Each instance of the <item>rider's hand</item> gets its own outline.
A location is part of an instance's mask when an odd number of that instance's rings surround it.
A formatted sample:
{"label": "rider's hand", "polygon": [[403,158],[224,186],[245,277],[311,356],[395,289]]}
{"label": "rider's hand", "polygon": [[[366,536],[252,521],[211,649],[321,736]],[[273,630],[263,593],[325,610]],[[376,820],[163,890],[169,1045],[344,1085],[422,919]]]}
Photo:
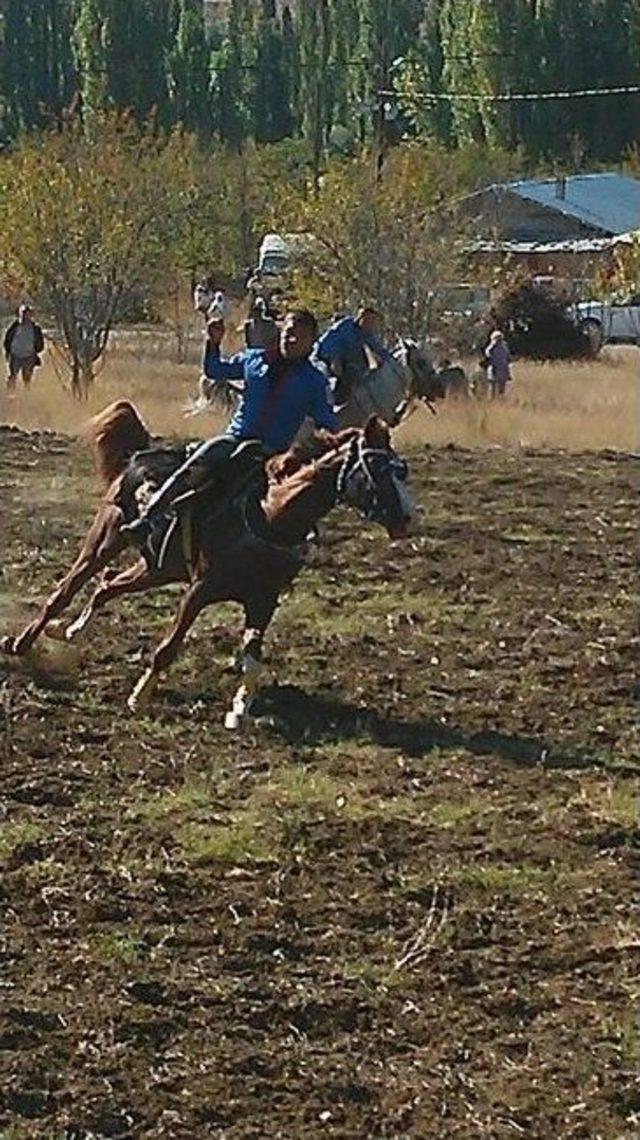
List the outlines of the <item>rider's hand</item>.
{"label": "rider's hand", "polygon": [[219,348],[225,333],[225,327],[224,320],[218,317],[214,317],[207,323],[207,334],[209,342],[212,347]]}
{"label": "rider's hand", "polygon": [[300,457],[294,447],[288,452],[275,457],[271,461],[270,468],[270,472],[275,482],[280,483],[288,476],[294,473],[300,468],[301,464]]}

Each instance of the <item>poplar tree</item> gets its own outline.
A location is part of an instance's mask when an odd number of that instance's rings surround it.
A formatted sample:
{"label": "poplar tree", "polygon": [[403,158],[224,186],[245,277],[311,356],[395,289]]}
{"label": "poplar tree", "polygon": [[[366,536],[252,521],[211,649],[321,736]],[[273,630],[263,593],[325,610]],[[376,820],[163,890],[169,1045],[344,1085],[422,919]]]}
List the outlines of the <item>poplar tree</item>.
{"label": "poplar tree", "polygon": [[76,15],[73,37],[73,42],[76,64],[79,76],[79,91],[81,98],[81,109],[84,120],[90,130],[97,118],[106,110],[109,100],[108,65],[108,46],[104,0],[77,0]]}
{"label": "poplar tree", "polygon": [[212,134],[212,109],[209,85],[209,54],[205,33],[202,7],[198,0],[180,0],[174,44],[168,56],[170,93],[173,117],[186,128],[202,135]]}

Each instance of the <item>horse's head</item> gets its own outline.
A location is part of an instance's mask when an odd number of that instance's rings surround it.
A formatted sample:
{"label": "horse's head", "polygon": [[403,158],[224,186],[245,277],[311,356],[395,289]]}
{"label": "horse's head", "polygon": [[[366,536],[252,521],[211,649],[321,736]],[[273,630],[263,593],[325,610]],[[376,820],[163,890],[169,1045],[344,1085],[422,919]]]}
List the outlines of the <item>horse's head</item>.
{"label": "horse's head", "polygon": [[407,487],[408,467],[406,462],[395,453],[392,447],[389,429],[383,421],[374,416],[368,422],[364,429],[358,431],[351,440],[338,477],[338,494],[340,499],[359,510],[364,516],[385,526],[391,539],[407,538],[410,524],[415,514],[413,499]]}
{"label": "horse's head", "polygon": [[446,394],[445,387],[425,348],[412,338],[404,338],[401,343],[400,354],[400,359],[409,372],[411,381],[411,395],[428,402],[444,398]]}

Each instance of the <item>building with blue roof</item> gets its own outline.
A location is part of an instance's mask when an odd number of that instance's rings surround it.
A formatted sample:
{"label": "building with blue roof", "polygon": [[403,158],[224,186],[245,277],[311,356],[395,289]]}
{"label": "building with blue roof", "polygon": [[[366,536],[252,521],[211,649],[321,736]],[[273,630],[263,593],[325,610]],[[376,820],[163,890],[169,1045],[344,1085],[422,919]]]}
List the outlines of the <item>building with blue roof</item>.
{"label": "building with blue roof", "polygon": [[466,212],[474,221],[475,234],[478,238],[511,242],[548,243],[585,239],[613,238],[640,229],[640,179],[616,172],[601,172],[538,180],[525,180],[493,185],[470,196],[465,203]]}

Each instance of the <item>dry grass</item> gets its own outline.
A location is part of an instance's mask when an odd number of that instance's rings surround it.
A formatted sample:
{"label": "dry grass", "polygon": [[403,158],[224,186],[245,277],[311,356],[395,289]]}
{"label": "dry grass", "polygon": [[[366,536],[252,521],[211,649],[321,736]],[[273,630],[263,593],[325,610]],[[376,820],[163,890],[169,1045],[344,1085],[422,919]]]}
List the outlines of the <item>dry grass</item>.
{"label": "dry grass", "polygon": [[638,450],[640,442],[640,352],[634,349],[607,350],[597,361],[586,364],[561,363],[543,364],[529,362],[515,363],[514,380],[505,401],[448,403],[435,418],[422,409],[415,413],[400,430],[398,439],[406,443],[430,442],[436,444],[454,443],[470,447],[498,445],[559,449],[575,451],[611,448],[626,451]]}
{"label": "dry grass", "polygon": [[[634,349],[608,350],[598,361],[587,364],[515,364],[514,382],[506,399],[498,403],[473,402],[445,404],[436,418],[420,408],[398,432],[399,444],[452,443],[470,447],[521,446],[579,451],[610,448],[633,452],[639,448],[639,418],[638,381],[640,374],[640,353]],[[15,423],[26,428],[47,428],[76,434],[91,414],[113,399],[127,397],[134,400],[154,433],[170,436],[193,437],[215,433],[224,420],[211,414],[185,419],[183,406],[195,393],[199,371],[197,334],[191,343],[190,364],[175,364],[168,358],[175,342],[159,334],[141,334],[110,352],[88,404],[77,404],[64,388],[50,353],[29,391],[9,400],[3,390],[0,396],[0,422]]]}

